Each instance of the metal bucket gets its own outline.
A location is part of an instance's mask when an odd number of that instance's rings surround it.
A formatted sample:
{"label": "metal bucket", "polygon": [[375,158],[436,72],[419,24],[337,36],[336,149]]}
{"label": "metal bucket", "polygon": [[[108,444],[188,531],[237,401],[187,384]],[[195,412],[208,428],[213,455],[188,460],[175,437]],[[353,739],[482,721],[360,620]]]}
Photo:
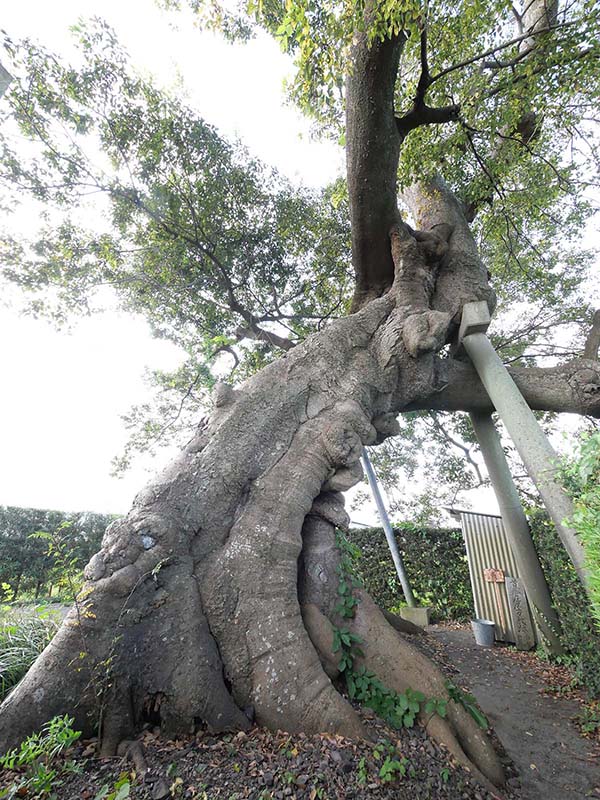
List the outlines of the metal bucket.
{"label": "metal bucket", "polygon": [[471,623],[476,643],[481,646],[487,647],[491,647],[494,645],[495,637],[495,623],[492,621],[484,619],[473,619]]}

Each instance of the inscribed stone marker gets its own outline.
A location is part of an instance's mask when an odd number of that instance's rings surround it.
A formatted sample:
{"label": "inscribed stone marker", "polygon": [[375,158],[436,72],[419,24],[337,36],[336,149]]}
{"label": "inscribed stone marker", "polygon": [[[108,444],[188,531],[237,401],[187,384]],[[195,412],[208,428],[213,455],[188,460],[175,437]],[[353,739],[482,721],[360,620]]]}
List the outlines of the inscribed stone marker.
{"label": "inscribed stone marker", "polygon": [[522,582],[517,578],[506,575],[505,580],[508,602],[512,618],[515,637],[515,643],[518,650],[530,650],[535,644],[535,638],[531,623],[526,596]]}

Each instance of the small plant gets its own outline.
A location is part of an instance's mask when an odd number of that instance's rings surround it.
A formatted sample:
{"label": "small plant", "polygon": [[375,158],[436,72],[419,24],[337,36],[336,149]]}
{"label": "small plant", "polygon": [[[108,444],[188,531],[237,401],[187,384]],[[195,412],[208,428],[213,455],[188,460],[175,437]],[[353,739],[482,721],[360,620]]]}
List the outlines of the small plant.
{"label": "small plant", "polygon": [[94,800],[127,800],[130,796],[130,790],[131,786],[128,772],[122,772],[112,788],[107,784],[104,785],[96,795]]}
{"label": "small plant", "polygon": [[449,768],[445,767],[441,769],[439,774],[441,779],[442,783],[446,784],[449,780],[450,775],[450,771]]}
{"label": "small plant", "polygon": [[593,703],[589,705],[585,705],[580,713],[576,716],[576,721],[583,734],[590,736],[600,736],[600,704],[596,703]]}
{"label": "small plant", "polygon": [[55,717],[43,726],[41,731],[30,736],[21,743],[20,747],[9,751],[0,758],[0,767],[12,771],[24,771],[24,775],[0,793],[0,798],[10,798],[29,794],[35,797],[42,797],[50,795],[60,772],[73,771],[68,764],[59,769],[50,764],[79,738],[80,732],[72,730],[73,719],[66,715]]}
{"label": "small plant", "polygon": [[167,777],[175,777],[177,774],[178,769],[177,766],[176,762],[170,762],[167,768],[166,773]]}
{"label": "small plant", "polygon": [[358,784],[362,785],[366,784],[368,777],[368,770],[366,760],[364,756],[360,758],[358,765]]}
{"label": "small plant", "polygon": [[336,531],[336,541],[341,557],[340,562],[336,568],[339,579],[337,591],[339,597],[339,601],[334,610],[341,616],[348,619],[353,618],[358,601],[353,595],[353,588],[362,584],[355,578],[354,569],[354,565],[360,556],[360,551],[356,546],[349,542],[341,532]]}
{"label": "small plant", "polygon": [[403,756],[399,758],[396,750],[389,741],[385,740],[376,746],[373,752],[374,759],[378,761],[383,759],[379,772],[379,777],[382,782],[391,782],[397,778],[402,777],[408,773],[411,777],[414,776],[414,768],[412,768],[407,758]]}
{"label": "small plant", "polygon": [[428,699],[425,705],[425,713],[432,715],[436,714],[443,718],[447,715],[447,706],[448,700],[444,698],[437,698],[433,697]]}

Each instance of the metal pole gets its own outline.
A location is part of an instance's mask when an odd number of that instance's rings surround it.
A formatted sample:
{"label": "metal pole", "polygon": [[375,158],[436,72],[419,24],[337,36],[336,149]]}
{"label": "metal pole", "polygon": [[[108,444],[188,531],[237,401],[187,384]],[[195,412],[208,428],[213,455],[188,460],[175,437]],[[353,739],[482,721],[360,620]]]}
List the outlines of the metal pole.
{"label": "metal pole", "polygon": [[573,515],[573,504],[555,476],[558,457],[527,404],[485,333],[490,320],[486,302],[475,302],[464,305],[459,339],[470,357],[489,396],[508,432],[556,527],[557,531],[583,585],[587,589],[587,574],[584,566],[585,552],[574,531],[564,521]]}
{"label": "metal pole", "polygon": [[371,490],[385,534],[399,580],[400,580],[405,598],[410,607],[416,607],[416,603],[396,541],[390,522],[379,488],[377,479],[371,463],[365,448],[363,448],[362,455],[362,460]]}
{"label": "metal pole", "polygon": [[549,589],[534,546],[528,522],[524,512],[495,426],[490,414],[470,413],[471,420],[498,503],[506,534],[516,561],[533,614],[535,622],[550,652],[556,655],[565,652],[559,638],[560,622],[552,604]]}

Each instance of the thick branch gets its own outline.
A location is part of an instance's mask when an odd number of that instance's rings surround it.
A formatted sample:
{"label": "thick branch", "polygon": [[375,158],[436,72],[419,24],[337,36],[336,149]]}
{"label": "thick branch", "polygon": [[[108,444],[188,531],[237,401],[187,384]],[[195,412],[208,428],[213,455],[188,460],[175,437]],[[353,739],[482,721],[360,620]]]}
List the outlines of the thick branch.
{"label": "thick branch", "polygon": [[424,125],[435,124],[441,124],[458,120],[460,109],[459,105],[452,105],[436,108],[428,106],[425,101],[427,92],[432,82],[428,61],[427,44],[427,26],[424,26],[421,34],[420,45],[420,59],[421,71],[414,100],[412,109],[401,117],[395,119],[398,131],[402,140],[407,136],[410,131]]}
{"label": "thick branch", "polygon": [[416,102],[411,111],[399,118],[396,118],[396,123],[401,139],[404,139],[410,131],[424,125],[437,124],[442,124],[458,120],[460,112],[460,106],[456,105],[452,105],[435,108],[429,106],[424,103],[417,105]]}
{"label": "thick branch", "polygon": [[393,282],[394,268],[389,243],[389,231],[399,219],[396,194],[396,181],[400,143],[394,112],[394,90],[400,55],[405,42],[404,34],[382,41],[376,40],[369,46],[367,34],[363,32],[357,35],[352,54],[352,70],[347,80],[346,127],[347,176],[352,230],[352,255],[357,285],[352,308],[357,309],[370,299],[382,294]]}
{"label": "thick branch", "polygon": [[[533,367],[510,367],[509,372],[530,407],[534,410],[569,413],[600,417],[600,364],[596,361],[585,359],[576,359],[565,364],[549,368]],[[429,409],[453,411],[493,412],[493,406],[473,367],[463,362],[452,360],[447,367],[447,384],[444,389],[421,402],[411,404],[403,410],[418,410]]]}
{"label": "thick branch", "polygon": [[458,315],[464,303],[474,300],[486,300],[492,312],[495,306],[495,294],[489,285],[487,271],[480,258],[477,246],[466,219],[463,207],[439,175],[425,182],[414,184],[404,191],[402,197],[408,207],[417,226],[423,230],[435,230],[444,225],[452,230],[448,245],[448,249],[438,276],[432,302],[432,308],[439,311],[448,312],[453,316]]}
{"label": "thick branch", "polygon": [[259,341],[263,341],[270,345],[278,347],[284,350],[289,350],[293,348],[294,344],[291,340],[260,328],[258,325],[254,324],[247,328],[239,326],[234,333],[241,338],[247,338]]}
{"label": "thick branch", "polygon": [[584,351],[584,358],[595,360],[598,358],[598,350],[600,346],[600,310],[597,310],[594,314],[591,328],[586,339]]}

